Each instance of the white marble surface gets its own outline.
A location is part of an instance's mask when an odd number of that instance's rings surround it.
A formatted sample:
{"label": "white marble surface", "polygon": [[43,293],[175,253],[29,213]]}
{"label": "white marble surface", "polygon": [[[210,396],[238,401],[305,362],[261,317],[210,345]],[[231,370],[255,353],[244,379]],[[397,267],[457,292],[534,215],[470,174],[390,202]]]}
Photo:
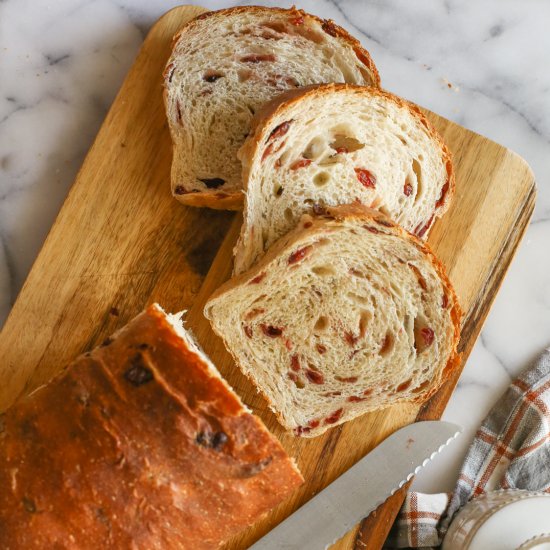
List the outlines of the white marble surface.
{"label": "white marble surface", "polygon": [[[360,0],[312,0],[295,3],[309,11],[335,20],[361,39],[375,59],[385,87],[515,150],[529,162],[538,180],[539,194],[535,217],[444,416],[465,426],[465,435],[415,481],[419,490],[436,491],[452,489],[460,462],[480,421],[514,376],[550,342],[550,31],[550,4],[541,0],[480,0],[474,3],[455,0],[397,0],[364,2]],[[0,325],[5,319],[104,117],[151,24],[177,2],[158,0],[0,0]],[[231,1],[203,1],[208,9],[231,5]],[[293,2],[280,1],[287,7]]]}

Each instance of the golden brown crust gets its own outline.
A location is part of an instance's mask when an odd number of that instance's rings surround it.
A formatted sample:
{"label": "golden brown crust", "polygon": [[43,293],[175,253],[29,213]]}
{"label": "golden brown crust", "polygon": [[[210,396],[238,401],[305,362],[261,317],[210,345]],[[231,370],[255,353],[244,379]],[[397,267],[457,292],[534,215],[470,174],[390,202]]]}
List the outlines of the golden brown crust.
{"label": "golden brown crust", "polygon": [[242,209],[243,203],[243,194],[241,191],[235,192],[221,192],[217,193],[196,191],[198,192],[190,192],[183,194],[178,194],[173,192],[173,196],[184,205],[196,207],[206,207],[219,210],[230,210],[237,211]]}
{"label": "golden brown crust", "polygon": [[[294,7],[289,9],[273,7],[253,6],[238,6],[219,10],[204,12],[184,25],[173,37],[173,45],[175,45],[182,35],[187,32],[203,20],[217,17],[221,18],[241,13],[266,14],[279,14],[292,17],[300,17],[309,22],[315,22],[320,24],[324,32],[340,39],[347,43],[352,47],[357,58],[367,69],[374,81],[375,86],[380,86],[380,77],[377,69],[368,51],[363,48],[360,42],[341,27],[337,25],[331,20],[325,20]],[[198,191],[182,194],[176,194],[174,190],[177,184],[173,183],[173,195],[180,202],[189,206],[202,207],[207,207],[215,209],[240,210],[243,208],[244,198],[243,194],[240,190],[236,192],[224,191],[223,196],[209,191]],[[168,65],[164,72],[164,79],[167,75]]]}
{"label": "golden brown crust", "polygon": [[380,88],[341,83],[330,83],[328,84],[315,84],[284,92],[265,104],[263,108],[257,112],[252,121],[251,130],[247,139],[239,151],[239,156],[243,166],[243,183],[245,190],[251,164],[260,147],[262,147],[269,131],[275,119],[285,112],[289,107],[301,101],[307,97],[328,95],[344,91],[359,94],[383,97],[399,106],[407,109],[416,117],[425,128],[431,138],[437,143],[441,150],[441,158],[446,167],[448,180],[446,189],[443,190],[442,202],[435,210],[434,216],[430,221],[424,232],[428,231],[435,220],[435,216],[440,217],[448,208],[455,192],[455,175],[452,160],[452,154],[440,135],[417,105]]}
{"label": "golden brown crust", "polygon": [[176,334],[160,309],[152,305],[105,345],[77,359],[60,377],[17,403],[0,418],[0,547],[4,550],[59,548],[151,549],[214,548],[272,508],[303,481],[279,443],[255,416],[245,411],[239,399],[209,365]]}
{"label": "golden brown crust", "polygon": [[[402,228],[381,212],[360,204],[356,203],[325,208],[325,212],[306,214],[296,228],[273,244],[262,258],[255,265],[245,272],[232,278],[216,290],[210,297],[205,307],[205,316],[209,319],[208,304],[234,288],[248,283],[263,272],[265,268],[281,254],[309,233],[314,233],[319,226],[335,221],[349,219],[359,219],[363,221],[375,221],[381,225],[381,230],[398,235],[408,240],[421,252],[425,255],[434,267],[439,276],[447,297],[454,333],[450,354],[445,367],[441,370],[441,377],[428,392],[421,394],[416,398],[407,400],[421,404],[426,401],[432,396],[460,365],[460,356],[457,351],[460,335],[462,313],[457,296],[442,264],[427,244],[411,233]],[[321,426],[308,432],[296,434],[304,437],[315,437],[328,428]],[[277,411],[272,408],[282,426],[286,425],[282,415]],[[237,355],[233,353],[232,347],[226,345],[237,365],[240,364]],[[258,391],[271,406],[271,400],[259,386]],[[348,420],[345,416],[340,420],[332,425],[335,426]],[[253,378],[241,369],[250,380],[255,383]],[[402,398],[401,402],[407,401]]]}

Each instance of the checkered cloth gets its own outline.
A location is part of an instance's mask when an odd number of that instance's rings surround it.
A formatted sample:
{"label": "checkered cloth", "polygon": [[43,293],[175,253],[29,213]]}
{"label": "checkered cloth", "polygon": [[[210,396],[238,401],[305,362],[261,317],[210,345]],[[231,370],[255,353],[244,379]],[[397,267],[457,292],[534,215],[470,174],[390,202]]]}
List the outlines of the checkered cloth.
{"label": "checkered cloth", "polygon": [[469,500],[490,490],[499,489],[519,489],[550,492],[550,347],[536,362],[516,379],[490,412],[478,430],[464,462],[455,490],[450,494],[425,494],[409,492],[386,543],[388,548],[429,547],[439,546],[454,516]]}

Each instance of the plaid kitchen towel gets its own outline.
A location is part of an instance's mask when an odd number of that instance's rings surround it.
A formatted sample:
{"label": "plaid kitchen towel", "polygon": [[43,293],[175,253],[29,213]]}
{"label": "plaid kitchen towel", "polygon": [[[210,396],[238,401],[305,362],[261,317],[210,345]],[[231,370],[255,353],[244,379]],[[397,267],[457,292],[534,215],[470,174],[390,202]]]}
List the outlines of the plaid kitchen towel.
{"label": "plaid kitchen towel", "polygon": [[519,489],[550,492],[550,348],[536,362],[516,379],[490,412],[480,427],[468,452],[453,494],[424,494],[413,492],[408,494],[385,546],[392,548],[431,547],[440,545],[451,521],[455,515],[469,500],[490,490],[499,489]]}

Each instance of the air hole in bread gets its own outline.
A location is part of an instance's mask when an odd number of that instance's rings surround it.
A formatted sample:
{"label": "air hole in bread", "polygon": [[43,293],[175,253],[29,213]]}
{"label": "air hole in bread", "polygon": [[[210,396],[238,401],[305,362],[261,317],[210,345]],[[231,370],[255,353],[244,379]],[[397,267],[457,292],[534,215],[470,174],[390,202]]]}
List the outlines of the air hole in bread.
{"label": "air hole in bread", "polygon": [[390,217],[390,214],[388,208],[384,206],[381,206],[377,209],[381,212],[387,216]]}
{"label": "air hole in bread", "polygon": [[413,159],[412,164],[412,169],[416,177],[417,185],[415,199],[416,202],[422,193],[422,181],[421,166],[417,159]]}
{"label": "air hole in bread", "polygon": [[263,294],[259,296],[250,304],[252,305],[258,302],[264,301],[267,296],[264,294]]}
{"label": "air hole in bread", "polygon": [[302,389],[306,386],[304,382],[299,376],[292,372],[289,372],[288,375],[289,378],[294,384],[297,388]]}
{"label": "air hole in bread", "polygon": [[363,338],[366,334],[368,325],[372,319],[372,315],[370,311],[366,310],[362,310],[360,314],[359,321],[359,336]]}
{"label": "air hole in bread", "polygon": [[406,314],[403,319],[403,327],[406,333],[410,335],[412,335],[414,331],[414,327],[411,316]]}
{"label": "air hole in bread", "polygon": [[291,208],[286,208],[284,211],[284,216],[287,221],[291,222],[293,219],[293,212]]}
{"label": "air hole in bread", "polygon": [[342,72],[343,82],[352,82],[355,80],[355,76],[354,72],[350,67],[347,60],[340,54],[332,51],[330,57],[334,58],[335,66]]}
{"label": "air hole in bread", "polygon": [[278,184],[275,184],[274,189],[274,196],[279,197],[282,195],[283,191],[283,187]]}
{"label": "air hole in bread", "polygon": [[261,24],[264,27],[268,28],[278,33],[284,33],[288,32],[287,26],[284,23],[276,21],[268,21]]}
{"label": "air hole in bread", "polygon": [[406,146],[407,144],[407,143],[406,139],[402,136],[398,136],[398,137],[402,144]]}
{"label": "air hole in bread", "polygon": [[325,139],[320,136],[315,136],[309,143],[305,149],[302,153],[302,157],[311,160],[315,160],[321,157],[326,148],[327,144]]}
{"label": "air hole in bread", "polygon": [[243,68],[238,70],[237,73],[239,83],[241,83],[245,82],[250,79],[251,75],[252,76],[253,72],[251,69],[247,69]]}
{"label": "air hole in bread", "polygon": [[[418,386],[411,390],[411,392],[416,394],[421,392],[429,386],[430,382],[430,380],[427,380],[423,382]],[[425,368],[422,372],[429,370],[429,368],[426,370]]]}
{"label": "air hole in bread", "polygon": [[[317,44],[321,44],[326,42],[324,34],[307,25],[293,26],[293,32],[301,36],[306,39],[311,41]],[[372,80],[372,76],[369,73],[365,79],[367,82]]]}
{"label": "air hole in bread", "polygon": [[369,71],[362,67],[359,67],[359,70],[364,80],[366,80],[368,77],[369,79]]}
{"label": "air hole in bread", "polygon": [[387,355],[392,351],[394,344],[394,340],[393,335],[389,332],[387,332],[381,344],[380,351],[379,349],[379,354],[383,356]]}
{"label": "air hole in bread", "polygon": [[224,77],[225,76],[222,72],[214,70],[207,70],[203,75],[203,80],[207,82],[212,83],[219,79]]}
{"label": "air hole in bread", "polygon": [[326,185],[330,180],[330,174],[325,171],[321,171],[323,172],[319,172],[314,176],[313,181],[314,185],[318,187],[322,187]]}
{"label": "air hole in bread", "polygon": [[214,189],[219,187],[225,184],[225,180],[221,178],[197,178],[209,189]]}
{"label": "air hole in bread", "polygon": [[313,274],[314,273],[319,276],[330,276],[335,274],[335,271],[333,267],[328,265],[319,265],[312,267]]}
{"label": "air hole in bread", "polygon": [[414,321],[414,346],[417,351],[417,353],[421,353],[430,347],[433,343],[434,338],[434,334],[433,330],[429,327],[426,319],[422,316],[417,316]]}
{"label": "air hole in bread", "polygon": [[366,297],[360,295],[353,292],[347,292],[347,297],[353,302],[359,305],[368,305],[370,300]]}
{"label": "air hole in bread", "polygon": [[326,331],[329,325],[329,321],[327,317],[325,316],[320,316],[315,323],[314,327],[314,331],[317,332],[321,332]]}
{"label": "air hole in bread", "polygon": [[359,150],[366,146],[361,142],[355,138],[347,135],[339,134],[335,134],[333,140],[330,144],[330,147],[335,151],[340,154],[349,153]]}

